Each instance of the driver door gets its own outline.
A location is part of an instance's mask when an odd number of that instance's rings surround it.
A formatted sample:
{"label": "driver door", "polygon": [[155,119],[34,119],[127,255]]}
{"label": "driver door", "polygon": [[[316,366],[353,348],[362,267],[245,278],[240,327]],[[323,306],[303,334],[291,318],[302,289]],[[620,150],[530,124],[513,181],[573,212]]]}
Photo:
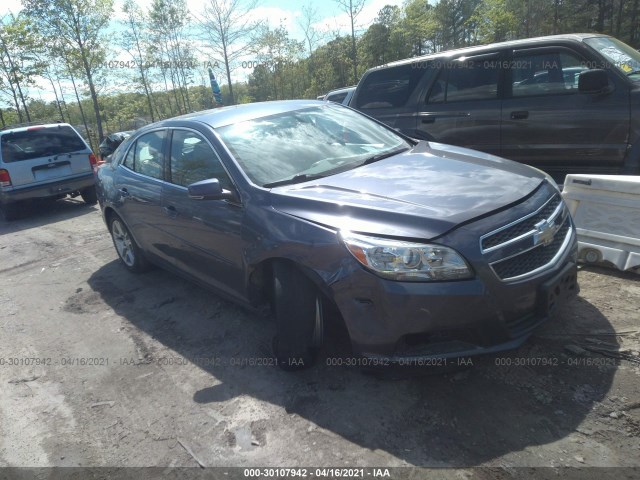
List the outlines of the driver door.
{"label": "driver door", "polygon": [[176,268],[232,296],[244,299],[243,288],[243,252],[245,243],[242,237],[242,230],[244,210],[240,203],[227,200],[198,200],[189,198],[188,185],[206,179],[217,178],[224,189],[232,190],[236,189],[215,150],[202,134],[193,130],[183,129],[173,129],[171,137],[170,155],[167,176],[167,183],[163,186],[162,199],[162,208],[165,218],[164,224],[169,241],[167,245]]}

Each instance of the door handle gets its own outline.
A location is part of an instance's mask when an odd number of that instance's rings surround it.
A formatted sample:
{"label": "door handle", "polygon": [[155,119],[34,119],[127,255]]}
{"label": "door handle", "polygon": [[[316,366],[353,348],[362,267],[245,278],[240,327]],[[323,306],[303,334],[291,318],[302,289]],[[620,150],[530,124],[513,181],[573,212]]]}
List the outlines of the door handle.
{"label": "door handle", "polygon": [[123,187],[124,188],[119,189],[120,194],[124,197],[126,197],[130,196],[130,195],[127,189]]}
{"label": "door handle", "polygon": [[468,112],[420,112],[416,115],[421,118],[421,123],[426,124],[434,123],[437,118],[445,119],[450,118],[457,118],[470,117],[472,113]]}
{"label": "door handle", "polygon": [[527,119],[529,115],[529,112],[527,111],[513,111],[515,112],[511,112],[511,119],[514,120]]}
{"label": "door handle", "polygon": [[178,213],[175,207],[171,205],[163,207],[163,209],[164,213],[170,217],[175,218],[178,214]]}

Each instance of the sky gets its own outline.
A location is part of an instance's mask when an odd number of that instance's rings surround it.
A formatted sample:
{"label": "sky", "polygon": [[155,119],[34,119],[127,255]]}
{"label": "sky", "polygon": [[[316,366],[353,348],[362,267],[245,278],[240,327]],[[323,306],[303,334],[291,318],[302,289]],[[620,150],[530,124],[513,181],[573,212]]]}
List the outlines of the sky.
{"label": "sky", "polygon": [[[318,17],[317,27],[327,29],[331,31],[339,30],[346,34],[349,27],[348,16],[341,11],[337,2],[330,0],[309,0],[305,2],[301,0],[260,0],[257,8],[253,13],[256,19],[267,20],[271,27],[276,27],[282,23],[294,38],[302,40],[302,32],[296,23],[301,14],[301,10],[304,5],[311,5],[317,11]],[[373,20],[385,5],[401,5],[403,0],[365,0],[365,7],[357,19],[360,29],[365,29]],[[17,14],[22,8],[21,0],[1,0],[0,5],[0,18],[9,13]],[[204,2],[200,0],[186,0],[190,11],[196,12],[200,11]],[[139,0],[135,2],[143,9],[149,8],[152,0]],[[115,0],[115,12],[121,11],[123,0]]]}
{"label": "sky", "polygon": [[[304,40],[304,33],[298,24],[301,20],[303,5],[311,6],[316,12],[315,29],[326,34],[329,40],[336,31],[343,35],[350,34],[350,25],[348,15],[342,11],[340,5],[334,0],[258,0],[258,6],[251,13],[253,19],[267,21],[270,28],[276,28],[281,25],[288,31],[290,37],[300,41]],[[376,17],[379,11],[386,5],[401,5],[404,0],[365,0],[365,4],[363,9],[356,19],[356,34],[361,33],[366,30]],[[22,8],[20,0],[0,0],[0,19],[9,13],[17,14]],[[114,0],[114,8],[115,14],[111,26],[115,36],[123,28],[117,21],[122,18],[122,6],[125,0]],[[32,97],[48,101],[54,100],[54,95],[46,87],[45,82],[38,82],[43,88],[36,88],[29,92]],[[233,81],[244,81],[251,72],[250,68],[236,68],[232,73]],[[186,0],[189,11],[196,15],[201,11],[204,2],[200,0]],[[107,60],[128,60],[127,53],[114,49]],[[141,9],[146,11],[151,4],[153,0],[137,0],[137,4]],[[211,60],[205,53],[196,54],[198,63],[204,63]],[[197,83],[205,83],[204,70],[200,74],[200,78]],[[217,71],[213,69],[217,76],[221,76],[222,68]],[[254,58],[240,59],[248,62]]]}

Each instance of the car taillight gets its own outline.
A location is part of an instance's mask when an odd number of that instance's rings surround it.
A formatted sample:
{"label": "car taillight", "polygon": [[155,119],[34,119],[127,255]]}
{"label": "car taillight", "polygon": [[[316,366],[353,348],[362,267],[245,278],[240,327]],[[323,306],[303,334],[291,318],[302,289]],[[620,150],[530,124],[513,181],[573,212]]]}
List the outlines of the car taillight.
{"label": "car taillight", "polygon": [[98,160],[96,156],[93,153],[89,155],[89,161],[92,169],[94,173],[97,173]]}
{"label": "car taillight", "polygon": [[3,187],[7,187],[12,185],[10,176],[9,172],[5,169],[0,169],[0,186]]}

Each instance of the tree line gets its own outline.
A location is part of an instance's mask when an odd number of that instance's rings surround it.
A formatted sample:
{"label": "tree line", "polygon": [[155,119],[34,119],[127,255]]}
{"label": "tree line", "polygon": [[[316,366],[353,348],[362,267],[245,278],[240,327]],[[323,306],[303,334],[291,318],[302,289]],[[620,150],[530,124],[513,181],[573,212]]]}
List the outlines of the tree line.
{"label": "tree line", "polygon": [[[294,39],[283,25],[272,29],[250,15],[259,0],[207,0],[200,12],[189,11],[185,0],[153,0],[145,11],[132,0],[126,0],[121,11],[115,12],[113,0],[22,0],[23,8],[17,15],[5,15],[0,25],[0,125],[38,121],[66,121],[80,128],[94,147],[110,132],[132,129],[149,122],[216,106],[208,84],[208,68],[212,69],[221,84],[224,104],[296,98],[313,98],[335,88],[356,84],[361,75],[369,68],[396,60],[461,47],[536,36],[575,32],[596,32],[614,35],[637,49],[640,45],[639,0],[437,0],[407,0],[401,7],[386,5],[371,24],[363,25],[358,21],[367,0],[334,0],[337,9],[345,13],[351,26],[347,34],[318,27],[321,19],[311,3],[303,6],[297,20],[304,39]],[[56,100],[46,101],[33,95],[45,87]],[[247,81],[233,82],[234,75],[244,68]]]}

